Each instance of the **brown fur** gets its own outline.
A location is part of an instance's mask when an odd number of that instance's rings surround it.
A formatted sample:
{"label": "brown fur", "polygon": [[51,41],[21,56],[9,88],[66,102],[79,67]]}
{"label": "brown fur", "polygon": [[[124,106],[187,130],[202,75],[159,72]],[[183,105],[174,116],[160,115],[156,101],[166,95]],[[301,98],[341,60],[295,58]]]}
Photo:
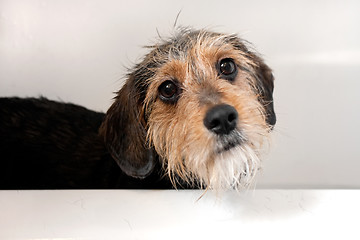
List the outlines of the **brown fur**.
{"label": "brown fur", "polygon": [[[134,177],[144,178],[151,173],[156,161],[160,161],[175,185],[179,178],[190,184],[197,184],[202,187],[218,188],[241,187],[246,186],[251,180],[260,166],[258,159],[261,148],[276,120],[272,101],[273,77],[270,69],[257,54],[248,50],[244,42],[236,36],[216,33],[203,30],[197,31],[184,29],[169,40],[164,40],[152,47],[150,52],[129,74],[125,85],[118,93],[113,104],[109,110],[100,130],[109,150],[123,171]],[[226,141],[226,137],[216,136],[203,125],[204,117],[209,109],[220,104],[232,105],[237,111],[239,118],[236,128],[236,138],[240,138],[245,142],[236,148],[219,154],[219,142]],[[167,80],[175,81],[181,91],[175,103],[164,102],[159,97],[159,86]],[[234,81],[229,81],[221,77],[217,68],[219,61],[226,58],[232,58],[237,66],[238,72]]]}

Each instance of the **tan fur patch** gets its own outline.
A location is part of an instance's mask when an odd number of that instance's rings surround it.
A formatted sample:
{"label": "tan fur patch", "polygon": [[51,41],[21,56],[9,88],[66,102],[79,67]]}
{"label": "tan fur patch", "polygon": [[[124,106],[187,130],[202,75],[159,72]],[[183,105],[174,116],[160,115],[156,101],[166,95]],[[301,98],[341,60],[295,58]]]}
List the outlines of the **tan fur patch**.
{"label": "tan fur patch", "polygon": [[[169,52],[168,59],[160,68],[156,69],[155,74],[152,78],[148,79],[149,85],[145,101],[145,111],[148,115],[147,132],[148,144],[156,149],[163,162],[163,166],[167,168],[168,173],[175,184],[177,176],[190,183],[198,183],[201,187],[218,188],[237,188],[246,186],[252,178],[259,167],[259,149],[268,136],[269,128],[265,120],[264,107],[259,103],[258,94],[255,90],[256,82],[254,75],[241,69],[255,70],[256,64],[247,53],[235,48],[232,44],[228,43],[224,35],[210,35],[199,33],[196,40],[187,46],[187,51],[173,56]],[[218,137],[204,126],[204,117],[209,109],[218,104],[227,104],[232,106],[237,110],[239,117],[237,131],[246,141],[241,145],[221,154],[217,153]],[[174,104],[165,103],[158,98],[158,88],[165,80],[174,80],[178,82],[181,92],[178,101]],[[217,68],[218,61],[225,58],[232,58],[239,67],[237,77],[233,82],[220,78]]]}

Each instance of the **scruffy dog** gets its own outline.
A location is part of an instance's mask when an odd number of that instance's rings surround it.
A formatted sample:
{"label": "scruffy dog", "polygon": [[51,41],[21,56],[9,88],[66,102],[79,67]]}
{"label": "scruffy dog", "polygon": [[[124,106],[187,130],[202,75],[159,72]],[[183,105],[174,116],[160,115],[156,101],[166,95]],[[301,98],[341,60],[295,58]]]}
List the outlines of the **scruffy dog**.
{"label": "scruffy dog", "polygon": [[174,187],[220,189],[247,187],[260,167],[259,155],[276,121],[273,105],[273,76],[270,69],[256,53],[248,49],[246,42],[234,35],[228,35],[202,30],[181,29],[171,38],[154,45],[142,61],[131,70],[123,87],[118,91],[114,102],[106,114],[94,112],[79,106],[51,101],[43,98],[37,99],[1,98],[0,103],[0,189],[9,189],[150,188],[169,188]]}

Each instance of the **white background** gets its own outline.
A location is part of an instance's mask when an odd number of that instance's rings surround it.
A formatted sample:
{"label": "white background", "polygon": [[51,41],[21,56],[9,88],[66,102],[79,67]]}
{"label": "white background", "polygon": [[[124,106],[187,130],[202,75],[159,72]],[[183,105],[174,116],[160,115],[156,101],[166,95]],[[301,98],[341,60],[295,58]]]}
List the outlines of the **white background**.
{"label": "white background", "polygon": [[276,80],[274,96],[278,122],[274,134],[273,147],[269,156],[265,158],[263,173],[258,179],[257,187],[314,188],[360,188],[360,97],[360,1],[305,0],[293,1],[278,0],[270,1],[170,1],[166,0],[148,1],[80,1],[0,0],[0,96],[45,96],[52,99],[79,104],[98,111],[105,111],[110,106],[113,93],[121,87],[126,70],[139,60],[146,51],[141,47],[153,43],[158,33],[167,37],[172,30],[176,16],[181,11],[177,25],[205,28],[228,33],[236,33],[253,43],[273,69]]}

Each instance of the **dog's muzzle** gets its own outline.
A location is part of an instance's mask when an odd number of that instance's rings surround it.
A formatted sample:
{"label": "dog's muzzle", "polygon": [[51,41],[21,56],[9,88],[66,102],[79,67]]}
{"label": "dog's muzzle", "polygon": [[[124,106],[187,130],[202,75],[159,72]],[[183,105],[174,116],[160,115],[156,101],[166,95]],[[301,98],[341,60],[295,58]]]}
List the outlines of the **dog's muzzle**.
{"label": "dog's muzzle", "polygon": [[207,129],[211,132],[216,134],[216,152],[219,154],[239,145],[246,140],[242,135],[240,131],[236,128],[238,121],[238,113],[235,108],[227,104],[221,104],[213,107],[208,110],[204,119],[204,124]]}
{"label": "dog's muzzle", "polygon": [[227,104],[220,104],[222,105],[217,105],[208,110],[204,119],[204,124],[207,129],[212,132],[218,135],[227,135],[236,128],[236,127],[238,120],[238,114],[235,108]]}

